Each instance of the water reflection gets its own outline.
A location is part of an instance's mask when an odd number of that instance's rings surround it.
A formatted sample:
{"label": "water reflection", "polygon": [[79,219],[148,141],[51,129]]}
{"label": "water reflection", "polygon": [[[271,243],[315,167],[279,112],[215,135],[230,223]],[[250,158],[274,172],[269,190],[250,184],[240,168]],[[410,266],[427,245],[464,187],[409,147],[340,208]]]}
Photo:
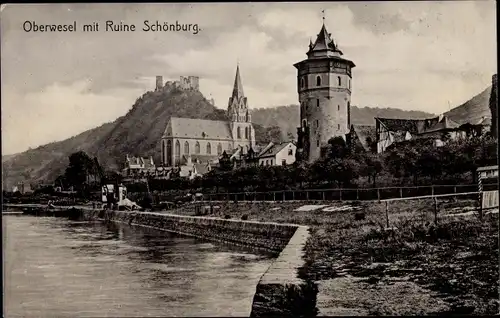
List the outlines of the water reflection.
{"label": "water reflection", "polygon": [[270,256],[245,249],[211,243],[188,237],[182,237],[166,232],[111,223],[106,224],[77,222],[54,218],[12,217],[7,216],[2,218],[6,224],[5,257],[5,300],[7,316],[149,316],[248,316],[255,287],[259,279],[271,262]]}

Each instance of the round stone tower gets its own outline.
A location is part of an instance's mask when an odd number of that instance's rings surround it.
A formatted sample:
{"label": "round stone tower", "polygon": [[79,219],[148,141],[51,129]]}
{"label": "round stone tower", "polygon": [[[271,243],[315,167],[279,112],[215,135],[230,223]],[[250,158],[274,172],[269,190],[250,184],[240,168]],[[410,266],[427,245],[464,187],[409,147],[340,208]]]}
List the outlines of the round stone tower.
{"label": "round stone tower", "polygon": [[343,54],[337,46],[324,24],[314,44],[310,41],[307,59],[293,65],[298,69],[297,84],[300,106],[300,126],[298,130],[298,150],[300,159],[310,162],[314,162],[320,157],[321,147],[325,146],[330,138],[340,136],[345,139],[350,129],[350,107],[352,83],[351,69],[356,66],[352,61],[342,58]]}

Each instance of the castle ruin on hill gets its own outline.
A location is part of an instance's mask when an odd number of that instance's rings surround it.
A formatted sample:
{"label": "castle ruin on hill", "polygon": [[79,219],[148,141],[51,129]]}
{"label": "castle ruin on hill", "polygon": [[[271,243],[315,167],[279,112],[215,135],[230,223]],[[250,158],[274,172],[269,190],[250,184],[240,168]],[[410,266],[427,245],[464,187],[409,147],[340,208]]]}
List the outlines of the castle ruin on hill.
{"label": "castle ruin on hill", "polygon": [[184,90],[194,90],[199,91],[199,77],[197,76],[180,76],[180,79],[177,81],[168,81],[165,83],[163,83],[163,77],[161,76],[156,76],[156,84],[155,91],[159,91],[162,90],[165,86],[169,86],[172,85]]}

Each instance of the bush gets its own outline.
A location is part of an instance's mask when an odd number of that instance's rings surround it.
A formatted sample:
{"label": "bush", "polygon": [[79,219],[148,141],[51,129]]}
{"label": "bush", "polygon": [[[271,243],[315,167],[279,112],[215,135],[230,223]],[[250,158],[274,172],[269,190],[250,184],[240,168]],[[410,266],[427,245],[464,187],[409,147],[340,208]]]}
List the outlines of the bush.
{"label": "bush", "polygon": [[224,218],[227,219],[231,219],[231,216],[226,214]]}
{"label": "bush", "polygon": [[248,214],[247,216],[246,214],[242,216],[241,219],[242,220],[248,220]]}

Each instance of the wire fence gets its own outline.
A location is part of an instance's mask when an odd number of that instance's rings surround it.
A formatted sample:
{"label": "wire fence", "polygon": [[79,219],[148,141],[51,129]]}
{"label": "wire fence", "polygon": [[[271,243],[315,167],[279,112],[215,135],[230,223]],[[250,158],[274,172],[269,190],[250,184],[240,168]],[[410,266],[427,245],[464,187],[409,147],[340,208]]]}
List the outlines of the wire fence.
{"label": "wire fence", "polygon": [[[465,217],[476,216],[482,221],[486,215],[491,217],[495,214],[498,214],[498,191],[492,191],[478,192],[473,192],[446,194],[439,194],[426,196],[386,199],[379,202],[383,205],[385,220],[385,225],[387,228],[408,223],[428,222],[430,221],[436,224],[447,219],[455,217]],[[484,204],[485,198],[492,192],[496,192],[496,200],[489,200],[488,204]]]}
{"label": "wire fence", "polygon": [[[350,189],[318,189],[296,190],[289,190],[262,192],[213,193],[204,193],[201,198],[204,201],[353,201],[358,200],[362,201],[383,200],[399,198],[406,198],[426,196],[433,196],[445,194],[455,194],[475,192],[479,187],[475,184],[467,185],[442,185],[403,187],[366,188]],[[483,191],[487,191],[498,190],[498,184],[483,184]]]}

